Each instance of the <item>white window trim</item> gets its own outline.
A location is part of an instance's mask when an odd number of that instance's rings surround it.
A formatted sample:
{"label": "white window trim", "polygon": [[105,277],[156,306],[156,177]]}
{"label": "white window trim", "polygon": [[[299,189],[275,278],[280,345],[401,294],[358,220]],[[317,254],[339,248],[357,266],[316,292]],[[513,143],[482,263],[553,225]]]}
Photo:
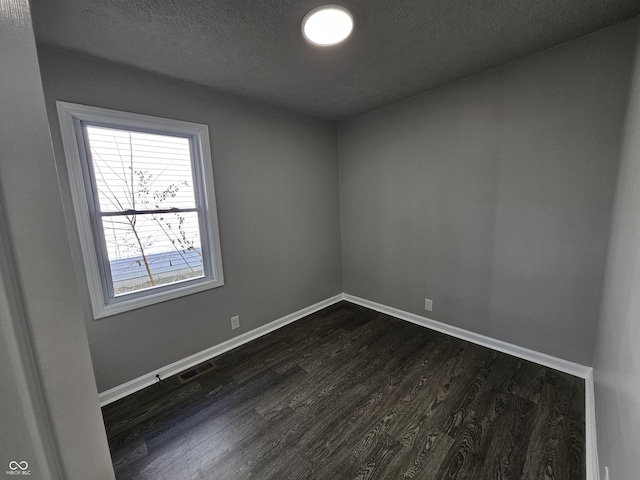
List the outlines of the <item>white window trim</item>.
{"label": "white window trim", "polygon": [[[208,129],[205,125],[59,101],[56,101],[72,196],[86,276],[94,317],[98,319],[224,285],[211,155]],[[207,277],[148,290],[143,295],[129,298],[125,295],[116,299],[106,298],[103,287],[104,280],[101,275],[93,228],[90,220],[86,186],[76,131],[77,122],[111,123],[116,127],[137,129],[157,133],[186,135],[193,138],[196,157],[194,174],[198,176],[203,189],[202,199],[207,217],[205,231],[208,237],[209,249],[211,268]]]}

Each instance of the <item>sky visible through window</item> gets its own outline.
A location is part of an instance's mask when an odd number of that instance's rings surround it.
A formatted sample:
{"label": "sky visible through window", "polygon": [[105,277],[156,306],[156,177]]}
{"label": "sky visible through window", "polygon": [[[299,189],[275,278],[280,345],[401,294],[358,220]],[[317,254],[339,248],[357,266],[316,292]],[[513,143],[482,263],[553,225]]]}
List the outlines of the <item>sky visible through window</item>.
{"label": "sky visible through window", "polygon": [[200,238],[200,231],[195,198],[189,138],[86,125],[86,129],[94,173],[97,203],[96,208],[103,228],[115,294],[119,295],[165,284],[204,276]]}

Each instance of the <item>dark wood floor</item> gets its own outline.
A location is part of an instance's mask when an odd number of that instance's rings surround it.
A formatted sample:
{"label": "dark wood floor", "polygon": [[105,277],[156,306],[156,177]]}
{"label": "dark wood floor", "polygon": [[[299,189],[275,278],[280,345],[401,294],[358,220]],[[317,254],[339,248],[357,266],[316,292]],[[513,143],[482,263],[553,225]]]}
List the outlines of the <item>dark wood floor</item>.
{"label": "dark wood floor", "polygon": [[343,301],[214,359],[216,368],[182,385],[172,377],[102,409],[117,479],[221,479],[336,480],[359,479],[553,479],[564,480],[585,479],[584,432],[584,380],[425,329]]}

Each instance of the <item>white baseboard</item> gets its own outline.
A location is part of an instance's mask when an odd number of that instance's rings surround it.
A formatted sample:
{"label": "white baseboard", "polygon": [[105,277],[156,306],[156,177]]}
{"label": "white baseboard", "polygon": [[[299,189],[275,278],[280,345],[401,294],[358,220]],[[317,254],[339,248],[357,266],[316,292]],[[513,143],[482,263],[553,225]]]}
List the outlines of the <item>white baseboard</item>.
{"label": "white baseboard", "polygon": [[170,364],[127,382],[100,393],[99,398],[101,408],[102,407],[151,385],[157,382],[156,374],[162,378],[166,378],[193,367],[214,357],[244,344],[331,305],[343,300],[343,294],[339,294],[332,297],[292,313],[267,324],[235,337],[190,356]]}
{"label": "white baseboard", "polygon": [[593,374],[592,368],[499,340],[431,319],[362,298],[348,294],[343,294],[344,300],[442,333],[520,358],[585,379],[585,427],[587,480],[600,480],[597,450],[595,414],[595,404]]}
{"label": "white baseboard", "polygon": [[176,374],[273,331],[342,300],[366,307],[408,322],[523,359],[585,379],[585,400],[587,480],[600,480],[595,425],[595,400],[592,368],[463,329],[349,294],[342,293],[283,317],[195,354],[113,388],[99,394],[100,405],[104,406],[126,396],[136,392],[156,382],[156,375],[165,378]]}
{"label": "white baseboard", "polygon": [[548,367],[576,376],[586,379],[589,374],[590,368],[582,365],[499,340],[431,319],[348,294],[344,294],[345,300],[433,330],[479,345],[483,346],[527,360]]}
{"label": "white baseboard", "polygon": [[587,480],[600,480],[600,475],[596,429],[596,417],[593,369],[589,367],[589,374],[585,381],[585,425],[586,429],[585,434],[586,446]]}

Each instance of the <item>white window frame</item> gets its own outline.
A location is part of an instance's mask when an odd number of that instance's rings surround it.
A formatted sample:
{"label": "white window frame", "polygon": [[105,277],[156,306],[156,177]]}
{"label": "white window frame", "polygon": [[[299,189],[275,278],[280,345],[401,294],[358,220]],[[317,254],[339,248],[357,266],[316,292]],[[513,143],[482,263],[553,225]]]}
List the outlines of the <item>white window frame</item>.
{"label": "white window frame", "polygon": [[[219,287],[224,284],[212,164],[208,130],[206,125],[65,102],[56,101],[75,215],[94,318],[98,319],[213,288]],[[203,234],[201,240],[204,269],[204,277],[160,286],[119,296],[110,296],[107,286],[112,280],[106,277],[105,268],[99,264],[109,261],[100,245],[103,240],[91,221],[92,209],[88,197],[93,194],[91,180],[86,173],[88,165],[84,151],[83,124],[103,126],[152,133],[186,137],[190,139],[196,203],[201,210],[199,220]]]}

